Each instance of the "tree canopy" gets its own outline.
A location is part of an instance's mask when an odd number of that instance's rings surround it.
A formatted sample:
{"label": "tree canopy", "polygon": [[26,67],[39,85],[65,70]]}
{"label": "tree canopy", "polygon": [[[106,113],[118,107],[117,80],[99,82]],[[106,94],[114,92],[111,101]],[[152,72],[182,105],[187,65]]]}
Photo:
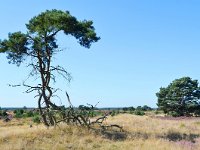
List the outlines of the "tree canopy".
{"label": "tree canopy", "polygon": [[[59,109],[59,107],[53,103],[52,103],[51,99],[58,89],[50,86],[52,81],[55,81],[55,72],[61,74],[65,79],[70,80],[70,75],[64,68],[59,65],[55,66],[52,65],[52,56],[61,50],[57,43],[57,33],[62,32],[66,35],[70,35],[76,38],[80,45],[86,48],[90,48],[91,44],[98,41],[100,38],[96,35],[95,30],[93,26],[93,22],[85,20],[79,21],[67,11],[63,11],[54,9],[52,10],[48,10],[34,17],[26,24],[27,32],[23,33],[20,31],[12,33],[9,33],[8,38],[0,41],[0,53],[6,53],[9,62],[18,65],[18,66],[25,60],[31,61],[28,66],[32,68],[30,75],[39,77],[42,81],[36,85],[27,85],[26,83],[22,84],[28,88],[26,92],[29,93],[37,90],[38,96],[38,107],[40,108],[40,112],[43,117],[43,120],[46,125],[53,125],[52,116],[49,115],[49,109]],[[42,109],[42,104],[44,104],[43,107],[47,108],[45,113]],[[47,117],[49,117],[50,122],[47,121]],[[47,113],[48,115],[44,114]]]}
{"label": "tree canopy", "polygon": [[193,115],[193,114],[198,115],[200,114],[200,105],[199,101],[200,95],[200,89],[198,85],[198,81],[197,80],[193,80],[189,77],[182,77],[184,78],[176,79],[165,88],[166,87],[161,87],[160,90],[156,95],[158,98],[158,104],[157,102],[158,107],[166,113],[171,114],[174,116]]}

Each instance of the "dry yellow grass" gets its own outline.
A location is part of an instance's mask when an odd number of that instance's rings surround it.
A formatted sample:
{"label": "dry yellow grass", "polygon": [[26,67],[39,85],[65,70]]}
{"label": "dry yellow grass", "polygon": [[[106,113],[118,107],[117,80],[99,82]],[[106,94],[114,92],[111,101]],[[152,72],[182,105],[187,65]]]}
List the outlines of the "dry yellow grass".
{"label": "dry yellow grass", "polygon": [[29,127],[30,121],[28,120],[14,120],[8,123],[0,122],[0,150],[12,150],[16,149],[33,150],[59,150],[74,149],[83,150],[87,149],[112,150],[181,150],[200,149],[200,137],[198,137],[200,134],[200,119],[195,118],[191,119],[171,120],[163,119],[147,116],[138,116],[127,114],[121,114],[121,115],[110,117],[106,121],[106,123],[111,124],[117,124],[122,125],[127,132],[127,135],[125,139],[117,140],[113,140],[106,138],[109,135],[97,135],[93,132],[86,129],[82,129],[77,127],[72,127],[62,124],[58,127],[48,129],[42,125],[35,125],[31,128]]}

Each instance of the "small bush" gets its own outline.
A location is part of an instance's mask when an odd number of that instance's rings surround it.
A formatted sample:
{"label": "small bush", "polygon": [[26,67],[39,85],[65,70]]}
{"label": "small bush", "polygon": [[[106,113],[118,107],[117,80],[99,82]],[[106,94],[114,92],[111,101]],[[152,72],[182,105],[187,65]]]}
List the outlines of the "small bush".
{"label": "small bush", "polygon": [[19,111],[22,115],[24,112],[24,110],[23,109],[19,109]]}
{"label": "small bush", "polygon": [[135,110],[135,108],[133,107],[129,107],[128,109],[130,114],[133,114]]}
{"label": "small bush", "polygon": [[118,110],[112,110],[112,112],[110,114],[112,117],[117,115],[121,112]]}
{"label": "small bush", "polygon": [[94,116],[99,116],[103,115],[103,113],[99,111],[94,111]]}
{"label": "small bush", "polygon": [[136,115],[140,115],[141,116],[145,115],[145,112],[144,112],[140,110],[137,110],[133,113]]}
{"label": "small bush", "polygon": [[129,108],[125,107],[121,109],[123,110],[123,112],[125,113],[129,110],[127,109]]}
{"label": "small bush", "polygon": [[37,115],[33,117],[32,120],[33,122],[38,124],[42,121],[40,121],[40,117],[41,116]]}
{"label": "small bush", "polygon": [[2,115],[2,116],[6,117],[4,116],[7,116],[7,110],[3,110]]}
{"label": "small bush", "polygon": [[111,115],[112,117],[116,115],[116,113],[114,109],[111,113]]}
{"label": "small bush", "polygon": [[26,114],[27,117],[33,117],[34,115],[33,111],[28,111]]}
{"label": "small bush", "polygon": [[18,111],[15,115],[15,118],[22,118],[23,116],[24,115],[19,112]]}
{"label": "small bush", "polygon": [[164,113],[160,110],[156,109],[154,113],[157,114],[161,114]]}
{"label": "small bush", "polygon": [[15,116],[15,118],[20,118],[24,117],[24,110],[22,109],[16,109],[18,110],[14,110]]}
{"label": "small bush", "polygon": [[180,113],[176,112],[172,111],[174,112],[171,112],[168,114],[174,117],[180,117],[181,116]]}
{"label": "small bush", "polygon": [[200,116],[200,106],[196,107],[196,109],[194,111],[194,115],[196,116]]}

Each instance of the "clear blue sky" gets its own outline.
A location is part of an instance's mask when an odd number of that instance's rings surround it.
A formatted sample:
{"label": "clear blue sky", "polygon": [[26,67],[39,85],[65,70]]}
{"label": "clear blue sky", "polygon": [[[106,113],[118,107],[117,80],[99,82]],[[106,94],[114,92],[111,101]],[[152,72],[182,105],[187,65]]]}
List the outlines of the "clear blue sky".
{"label": "clear blue sky", "polygon": [[[54,9],[69,10],[71,14],[79,20],[93,20],[97,33],[102,39],[93,45],[89,50],[79,46],[74,39],[62,36],[58,37],[58,41],[61,47],[65,48],[66,50],[55,56],[55,63],[58,63],[65,67],[71,74],[73,79],[69,84],[62,81],[58,81],[58,86],[69,92],[72,102],[75,106],[88,103],[95,104],[100,100],[99,107],[113,107],[136,106],[146,104],[155,108],[157,100],[155,94],[161,86],[166,86],[173,80],[185,76],[189,76],[193,79],[200,79],[200,0],[194,0],[128,0],[124,1],[116,0],[89,0],[79,1],[61,0],[57,1],[41,0],[31,1],[23,0],[15,1],[11,0],[1,1],[0,12],[0,17],[1,21],[0,28],[0,39],[6,38],[9,32],[21,31],[26,32],[25,24],[31,18],[48,9]],[[14,65],[9,65],[4,55],[0,56],[1,77],[0,84],[0,106],[5,107],[11,106],[15,107],[28,106],[37,106],[37,99],[34,99],[34,94],[24,94],[22,88],[12,88],[7,85],[11,83],[17,84],[22,82],[27,76],[29,70],[23,65],[19,68]],[[61,93],[62,104],[66,104],[66,97]],[[33,85],[35,81],[31,81]]]}

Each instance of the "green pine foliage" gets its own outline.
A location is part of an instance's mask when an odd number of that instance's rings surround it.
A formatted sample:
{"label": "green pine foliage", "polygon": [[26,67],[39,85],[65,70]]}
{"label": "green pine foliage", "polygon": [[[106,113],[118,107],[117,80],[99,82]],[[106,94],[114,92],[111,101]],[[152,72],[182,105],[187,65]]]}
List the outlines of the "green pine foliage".
{"label": "green pine foliage", "polygon": [[198,82],[197,80],[193,80],[189,77],[182,77],[184,78],[177,79],[175,80],[166,87],[161,87],[160,90],[156,95],[158,97],[158,101],[157,106],[158,104],[159,109],[164,111],[164,113],[177,117],[178,116],[194,116],[192,115],[199,116],[200,114],[200,107],[199,103],[200,93],[200,87],[198,86]]}

